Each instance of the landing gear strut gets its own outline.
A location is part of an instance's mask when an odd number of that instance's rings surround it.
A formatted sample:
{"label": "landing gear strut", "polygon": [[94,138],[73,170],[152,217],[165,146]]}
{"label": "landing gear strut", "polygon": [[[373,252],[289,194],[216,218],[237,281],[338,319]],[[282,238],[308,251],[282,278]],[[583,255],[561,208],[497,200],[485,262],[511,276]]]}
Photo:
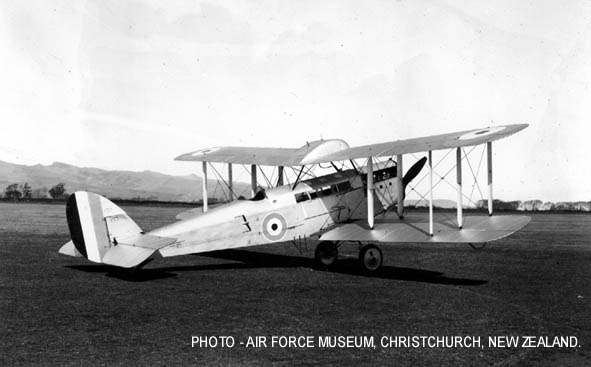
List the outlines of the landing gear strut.
{"label": "landing gear strut", "polygon": [[338,248],[336,243],[331,241],[323,241],[318,244],[315,251],[315,259],[316,263],[319,267],[324,269],[328,268],[333,265],[336,261],[338,257]]}
{"label": "landing gear strut", "polygon": [[383,256],[381,250],[375,245],[370,244],[362,247],[359,252],[359,262],[362,268],[366,271],[370,272],[374,272],[378,270],[381,266],[383,261]]}

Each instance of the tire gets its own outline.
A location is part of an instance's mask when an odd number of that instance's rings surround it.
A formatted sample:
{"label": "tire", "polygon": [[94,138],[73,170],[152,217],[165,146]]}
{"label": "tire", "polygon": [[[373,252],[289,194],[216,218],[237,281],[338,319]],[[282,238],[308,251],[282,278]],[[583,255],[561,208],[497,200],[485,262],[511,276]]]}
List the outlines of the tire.
{"label": "tire", "polygon": [[323,241],[318,244],[315,251],[315,257],[316,265],[322,269],[325,269],[330,267],[337,261],[338,257],[338,249],[336,243],[329,241]]}
{"label": "tire", "polygon": [[370,244],[362,247],[359,253],[359,262],[364,271],[370,272],[374,272],[378,271],[381,267],[383,262],[383,255],[379,247]]}

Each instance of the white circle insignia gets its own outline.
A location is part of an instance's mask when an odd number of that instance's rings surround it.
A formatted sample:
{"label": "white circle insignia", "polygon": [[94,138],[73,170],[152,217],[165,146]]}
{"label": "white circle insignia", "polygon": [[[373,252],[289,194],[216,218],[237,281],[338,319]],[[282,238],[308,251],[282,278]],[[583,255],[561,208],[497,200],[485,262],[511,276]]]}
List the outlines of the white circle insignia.
{"label": "white circle insignia", "polygon": [[499,126],[495,127],[491,127],[479,130],[469,132],[469,133],[464,134],[459,137],[459,140],[468,140],[477,138],[493,134],[503,130],[507,127],[504,126]]}
{"label": "white circle insignia", "polygon": [[216,151],[220,149],[219,147],[215,147],[213,148],[209,148],[198,150],[192,153],[191,152],[191,156],[200,156],[215,152]]}
{"label": "white circle insignia", "polygon": [[287,229],[287,224],[285,219],[283,215],[279,213],[270,213],[263,219],[262,226],[262,232],[264,237],[268,240],[272,242],[276,242],[282,240],[286,233]]}

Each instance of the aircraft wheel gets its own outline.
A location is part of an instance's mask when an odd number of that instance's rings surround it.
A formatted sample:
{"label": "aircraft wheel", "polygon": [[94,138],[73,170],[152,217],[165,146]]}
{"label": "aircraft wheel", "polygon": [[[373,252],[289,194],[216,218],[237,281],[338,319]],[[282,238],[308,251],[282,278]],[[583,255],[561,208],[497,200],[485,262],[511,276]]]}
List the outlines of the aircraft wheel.
{"label": "aircraft wheel", "polygon": [[318,244],[315,251],[315,258],[317,265],[323,268],[327,268],[333,265],[336,261],[338,257],[338,250],[337,246],[335,242],[327,241],[323,241]]}
{"label": "aircraft wheel", "polygon": [[378,270],[381,266],[383,261],[383,255],[381,251],[377,246],[370,244],[362,247],[359,253],[359,260],[361,265],[363,269],[369,272],[374,272]]}

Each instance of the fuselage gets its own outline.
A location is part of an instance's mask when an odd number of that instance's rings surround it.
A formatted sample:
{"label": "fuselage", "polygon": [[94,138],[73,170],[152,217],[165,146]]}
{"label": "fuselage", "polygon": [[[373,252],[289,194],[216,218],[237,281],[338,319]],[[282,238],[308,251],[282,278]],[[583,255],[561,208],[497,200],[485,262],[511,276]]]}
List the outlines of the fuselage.
{"label": "fuselage", "polygon": [[[367,211],[365,174],[354,170],[346,170],[302,181],[295,186],[286,185],[259,191],[252,199],[235,201],[212,208],[208,212],[190,217],[155,230],[149,233],[156,236],[176,238],[177,242],[160,250],[162,256],[170,256],[210,251],[223,247],[232,248],[301,239],[319,234],[331,228],[336,224],[367,216]],[[374,197],[375,213],[379,213],[385,208],[395,203],[397,190],[396,167],[391,164],[374,172],[375,189],[377,193]]]}

